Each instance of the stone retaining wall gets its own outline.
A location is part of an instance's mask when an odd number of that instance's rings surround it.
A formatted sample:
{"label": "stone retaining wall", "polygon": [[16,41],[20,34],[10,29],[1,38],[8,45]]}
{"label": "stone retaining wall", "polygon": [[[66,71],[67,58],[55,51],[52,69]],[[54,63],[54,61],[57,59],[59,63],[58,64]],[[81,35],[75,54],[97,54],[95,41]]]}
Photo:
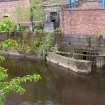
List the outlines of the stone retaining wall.
{"label": "stone retaining wall", "polygon": [[11,58],[22,59],[35,60],[40,60],[42,58],[40,56],[36,55],[31,55],[23,53],[20,53],[16,51],[0,51],[0,55],[3,56]]}
{"label": "stone retaining wall", "polygon": [[91,72],[92,62],[90,61],[83,60],[79,60],[72,58],[67,57],[59,55],[60,54],[56,54],[52,52],[50,52],[47,57],[47,60],[51,62],[61,66],[65,68],[69,69],[75,72],[86,73],[90,73]]}

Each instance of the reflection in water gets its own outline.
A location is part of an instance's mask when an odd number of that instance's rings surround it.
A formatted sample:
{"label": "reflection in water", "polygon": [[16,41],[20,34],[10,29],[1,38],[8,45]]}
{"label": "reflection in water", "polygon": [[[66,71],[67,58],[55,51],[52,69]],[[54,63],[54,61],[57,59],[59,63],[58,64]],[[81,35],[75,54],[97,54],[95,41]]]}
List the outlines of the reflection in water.
{"label": "reflection in water", "polygon": [[48,65],[41,64],[41,62],[39,61],[28,61],[20,59],[18,60],[12,59],[8,59],[6,64],[4,66],[9,69],[8,72],[10,76],[10,78],[12,77],[25,75],[26,74],[38,73],[42,75],[43,79],[37,83],[29,83],[25,84],[27,91],[24,95],[20,96],[13,92],[7,98],[7,100],[6,105],[105,105],[105,79],[104,72],[90,75],[82,77],[77,75],[76,76],[71,74],[70,72],[68,73],[64,70],[56,66],[50,64]]}

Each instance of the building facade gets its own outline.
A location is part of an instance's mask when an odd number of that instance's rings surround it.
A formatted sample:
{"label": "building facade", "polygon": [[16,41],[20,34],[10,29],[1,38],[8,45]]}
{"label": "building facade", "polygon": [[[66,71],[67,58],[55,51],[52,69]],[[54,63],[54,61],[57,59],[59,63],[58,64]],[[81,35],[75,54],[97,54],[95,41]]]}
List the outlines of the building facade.
{"label": "building facade", "polygon": [[66,35],[76,34],[83,35],[94,35],[98,34],[105,35],[105,9],[103,9],[100,3],[101,2],[95,1],[89,0],[91,1],[86,1],[80,4],[78,7],[74,8],[63,8],[60,13],[60,25],[62,32]]}
{"label": "building facade", "polygon": [[10,20],[17,21],[16,11],[17,5],[24,6],[30,5],[29,4],[29,0],[0,0],[0,19],[2,19],[4,17],[9,17]]}
{"label": "building facade", "polygon": [[[23,6],[23,7],[22,11],[23,11],[24,7],[30,5],[31,0],[0,0],[0,19],[2,19],[4,17],[9,17],[9,19],[16,22],[17,23],[21,23],[25,25],[27,24],[27,19],[29,20],[29,18],[26,19],[26,17],[24,20],[22,17],[23,13],[25,13],[25,15],[29,14],[26,12],[21,13],[23,12],[21,12],[19,15],[21,16],[17,16],[17,7],[20,6],[20,7]],[[57,24],[55,25],[59,24],[59,12],[62,6],[67,5],[67,1],[69,0],[42,0],[43,4],[42,2],[46,16],[46,20],[48,21],[52,21],[53,22]],[[25,16],[27,17],[29,16]]]}
{"label": "building facade", "polygon": [[43,0],[43,5],[45,12],[46,16],[46,20],[54,23],[55,28],[58,27],[59,27],[59,13],[62,7],[66,6],[67,4],[68,6],[68,0]]}

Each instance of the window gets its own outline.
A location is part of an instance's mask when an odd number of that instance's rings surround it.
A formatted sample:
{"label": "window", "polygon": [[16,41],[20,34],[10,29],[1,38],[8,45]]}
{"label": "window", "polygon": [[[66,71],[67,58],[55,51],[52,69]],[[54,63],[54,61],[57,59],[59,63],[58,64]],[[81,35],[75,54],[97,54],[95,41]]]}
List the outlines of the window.
{"label": "window", "polygon": [[3,16],[3,18],[8,18],[8,16]]}

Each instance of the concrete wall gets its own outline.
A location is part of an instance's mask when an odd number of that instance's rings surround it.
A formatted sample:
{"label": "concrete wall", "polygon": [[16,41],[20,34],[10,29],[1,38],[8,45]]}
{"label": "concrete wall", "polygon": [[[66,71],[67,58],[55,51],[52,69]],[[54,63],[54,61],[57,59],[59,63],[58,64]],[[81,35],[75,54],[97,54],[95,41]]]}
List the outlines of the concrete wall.
{"label": "concrete wall", "polygon": [[77,34],[88,35],[101,34],[105,35],[105,9],[71,9],[73,10],[67,9],[62,9],[62,11],[60,13],[60,24],[61,28],[65,35],[66,34]]}
{"label": "concrete wall", "polygon": [[47,57],[47,60],[51,62],[61,66],[65,68],[69,69],[75,72],[86,73],[92,72],[91,71],[91,62],[90,61],[82,60],[78,60],[76,59],[63,56],[61,56],[61,55],[50,52]]}

